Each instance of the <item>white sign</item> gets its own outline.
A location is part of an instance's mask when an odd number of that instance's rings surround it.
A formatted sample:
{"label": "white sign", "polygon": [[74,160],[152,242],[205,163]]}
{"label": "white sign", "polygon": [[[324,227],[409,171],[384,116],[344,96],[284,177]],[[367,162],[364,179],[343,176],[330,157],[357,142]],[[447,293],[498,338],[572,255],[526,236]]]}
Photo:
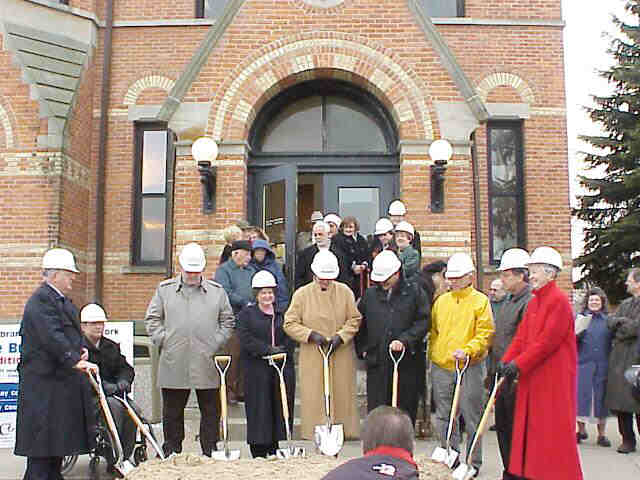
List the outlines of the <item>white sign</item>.
{"label": "white sign", "polygon": [[[17,367],[20,357],[20,350],[21,338],[19,334],[20,324],[0,324],[0,448],[13,448],[15,443],[16,416],[18,395],[18,376]],[[105,326],[104,336],[120,344],[121,353],[125,356],[130,365],[133,365],[133,349],[134,331],[133,322],[107,322]]]}

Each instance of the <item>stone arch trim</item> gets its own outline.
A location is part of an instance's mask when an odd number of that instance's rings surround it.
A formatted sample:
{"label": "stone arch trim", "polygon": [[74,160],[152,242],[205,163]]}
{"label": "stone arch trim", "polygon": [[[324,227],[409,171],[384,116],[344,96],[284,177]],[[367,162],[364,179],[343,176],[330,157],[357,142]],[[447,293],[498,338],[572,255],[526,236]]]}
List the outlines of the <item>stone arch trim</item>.
{"label": "stone arch trim", "polygon": [[[267,100],[294,83],[310,79],[331,77],[351,81],[355,78],[366,79],[363,86],[379,98],[390,110],[400,132],[406,129],[419,139],[432,139],[434,134],[431,111],[432,103],[427,87],[411,69],[387,49],[365,38],[338,32],[315,32],[303,33],[271,43],[246,59],[228,76],[228,80],[219,89],[212,111],[208,119],[207,132],[217,139],[246,139],[250,124],[259,109]],[[238,133],[238,128],[242,128],[243,134]]]}
{"label": "stone arch trim", "polygon": [[477,91],[483,101],[486,101],[489,94],[494,88],[501,86],[507,86],[515,89],[525,103],[532,105],[535,103],[535,96],[533,90],[525,80],[516,74],[508,72],[495,72],[488,75],[481,80],[477,86]]}
{"label": "stone arch trim", "polygon": [[5,109],[5,99],[0,99],[0,126],[3,130],[5,135],[5,145],[7,149],[14,148],[15,144],[14,132],[13,125],[13,118],[11,110],[9,104]]}
{"label": "stone arch trim", "polygon": [[169,92],[173,88],[175,81],[167,77],[160,75],[148,75],[137,80],[130,86],[125,95],[123,103],[125,105],[135,105],[137,99],[143,90],[150,88],[159,88]]}

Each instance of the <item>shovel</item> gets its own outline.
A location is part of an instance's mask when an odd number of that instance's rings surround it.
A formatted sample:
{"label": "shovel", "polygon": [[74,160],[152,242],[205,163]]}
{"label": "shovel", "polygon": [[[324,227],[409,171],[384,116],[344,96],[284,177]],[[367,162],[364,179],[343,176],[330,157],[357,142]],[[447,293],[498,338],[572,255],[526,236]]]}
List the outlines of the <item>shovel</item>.
{"label": "shovel", "polygon": [[325,401],[325,411],[326,421],[325,425],[316,425],[314,429],[314,442],[322,454],[329,456],[337,456],[343,446],[344,438],[344,434],[343,425],[333,425],[330,413],[330,392],[329,369],[329,357],[332,351],[332,347],[330,344],[326,352],[322,346],[317,346],[323,358],[324,393]]}
{"label": "shovel", "polygon": [[[305,457],[306,453],[304,447],[293,447],[291,443],[291,430],[289,420],[289,413],[286,386],[283,373],[284,367],[285,367],[287,354],[285,353],[281,353],[263,357],[268,360],[269,364],[277,370],[279,376],[281,404],[287,439],[287,449],[277,449],[276,456],[281,459],[286,459],[292,457]],[[276,362],[282,360],[280,367]]]}
{"label": "shovel", "polygon": [[446,447],[437,447],[434,451],[431,458],[434,461],[440,463],[444,463],[452,468],[458,457],[459,453],[452,449],[450,445],[450,441],[455,422],[457,421],[457,413],[461,388],[462,378],[469,364],[470,358],[471,357],[467,356],[463,368],[460,370],[460,361],[456,358],[456,381],[448,425],[446,441]]}
{"label": "shovel", "polygon": [[[223,428],[223,433],[224,451],[212,451],[212,457],[216,460],[227,461],[238,460],[240,457],[240,450],[229,450],[228,439],[228,424],[226,380],[226,374],[230,366],[232,359],[230,355],[221,355],[217,356],[214,356],[214,364],[220,375],[220,397],[221,413]],[[225,364],[224,368],[220,366],[222,362]]]}
{"label": "shovel", "polygon": [[462,463],[453,471],[453,478],[456,480],[471,480],[478,471],[471,465],[471,459],[476,447],[478,440],[485,431],[491,409],[493,408],[498,390],[504,381],[504,377],[498,380],[498,376],[496,373],[496,380],[484,411],[477,428],[466,459],[466,463]]}
{"label": "shovel", "polygon": [[122,477],[124,477],[136,468],[127,460],[123,459],[123,450],[116,426],[111,413],[102,385],[101,378],[98,372],[93,373],[89,370],[86,371],[90,382],[97,394],[102,413],[105,420],[111,441],[114,457],[116,460],[113,466]]}
{"label": "shovel", "polygon": [[164,453],[157,443],[156,439],[154,435],[149,426],[142,421],[135,411],[128,402],[126,398],[126,394],[124,394],[122,398],[114,395],[114,398],[122,403],[130,417],[144,436],[151,444],[159,457],[163,460],[165,459]]}
{"label": "shovel", "polygon": [[397,397],[398,375],[398,366],[400,362],[403,358],[405,354],[405,348],[403,343],[403,347],[398,357],[397,358],[395,354],[389,345],[389,354],[394,365],[393,369],[392,386],[392,399],[391,406],[397,408]]}

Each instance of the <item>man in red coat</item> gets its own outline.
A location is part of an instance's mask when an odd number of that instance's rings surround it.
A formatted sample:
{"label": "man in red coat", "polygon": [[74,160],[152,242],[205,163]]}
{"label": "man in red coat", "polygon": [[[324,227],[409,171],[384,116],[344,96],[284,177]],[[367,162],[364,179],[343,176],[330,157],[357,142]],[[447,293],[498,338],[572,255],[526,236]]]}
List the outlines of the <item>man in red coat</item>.
{"label": "man in red coat", "polygon": [[533,253],[528,263],[529,274],[534,296],[529,303],[517,333],[502,359],[500,371],[508,381],[518,381],[515,409],[511,452],[508,470],[512,477],[536,480],[579,480],[583,478],[575,437],[576,399],[576,344],[572,309],[567,297],[557,286],[555,280],[562,267],[561,255],[551,247],[539,247]]}

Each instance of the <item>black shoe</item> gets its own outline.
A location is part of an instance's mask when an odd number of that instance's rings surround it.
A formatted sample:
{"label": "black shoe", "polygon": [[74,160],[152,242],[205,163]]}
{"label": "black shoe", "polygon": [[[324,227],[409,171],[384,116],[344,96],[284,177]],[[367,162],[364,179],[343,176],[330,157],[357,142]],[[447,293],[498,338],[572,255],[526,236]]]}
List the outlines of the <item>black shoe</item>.
{"label": "black shoe", "polygon": [[611,443],[609,439],[605,436],[599,436],[597,441],[597,445],[604,447],[611,447]]}
{"label": "black shoe", "polygon": [[577,432],[576,435],[577,443],[581,443],[582,440],[586,440],[588,437],[589,436],[585,433]]}
{"label": "black shoe", "polygon": [[495,424],[489,427],[489,431],[496,431],[496,426]]}
{"label": "black shoe", "polygon": [[622,454],[626,454],[631,453],[636,451],[636,446],[634,445],[623,442],[617,449],[617,452]]}

